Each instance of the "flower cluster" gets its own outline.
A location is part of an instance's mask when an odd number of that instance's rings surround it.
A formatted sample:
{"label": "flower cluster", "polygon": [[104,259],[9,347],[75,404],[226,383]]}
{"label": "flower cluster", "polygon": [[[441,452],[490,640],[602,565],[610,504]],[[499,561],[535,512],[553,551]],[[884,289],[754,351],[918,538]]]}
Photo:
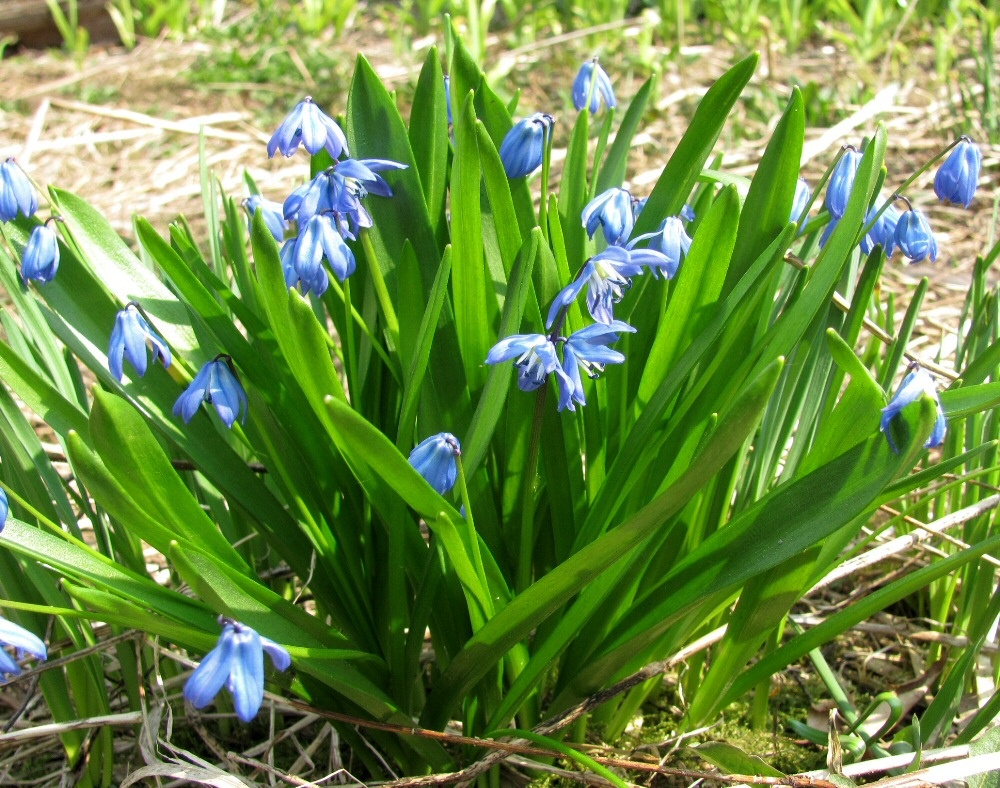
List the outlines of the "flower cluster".
{"label": "flower cluster", "polygon": [[379,172],[404,169],[408,166],[391,160],[339,158],[350,156],[347,140],[339,125],[327,115],[307,96],[283,120],[268,142],[268,153],[271,158],[278,152],[290,158],[301,145],[312,156],[325,149],[335,163],[292,192],[281,205],[252,194],[244,204],[250,217],[260,210],[267,228],[281,245],[280,255],[286,286],[321,296],[329,286],[328,268],[339,281],[343,281],[357,269],[355,255],[348,242],[358,241],[360,232],[372,226],[372,218],[362,202],[369,194],[391,198],[393,190]]}
{"label": "flower cluster", "polygon": [[[490,365],[512,360],[518,373],[518,387],[524,391],[538,390],[553,375],[559,392],[558,410],[575,410],[576,405],[586,405],[583,377],[597,378],[607,364],[622,364],[626,356],[610,347],[624,333],[634,333],[634,327],[615,317],[614,308],[631,287],[632,279],[647,270],[655,277],[674,278],[692,243],[684,225],[696,217],[687,205],[680,215],[664,218],[655,232],[630,237],[647,200],[637,199],[625,188],[613,187],[596,196],[582,210],[581,221],[591,240],[600,229],[607,247],[585,261],[574,279],[555,296],[546,318],[546,333],[518,334],[501,339],[489,352],[485,362]],[[534,171],[541,163],[554,118],[539,113],[516,124],[505,138],[499,152],[509,178],[520,177]],[[597,112],[601,99],[609,109],[617,106],[610,80],[595,59],[584,64],[573,85],[573,99],[576,109]],[[595,323],[563,337],[560,332],[568,310],[585,289],[587,310]]]}
{"label": "flower cluster", "polygon": [[[872,205],[866,213],[864,234],[861,241],[861,250],[867,255],[879,244],[889,258],[898,248],[904,257],[915,263],[929,258],[932,262],[937,260],[938,245],[926,216],[905,197],[897,193],[889,201],[879,200],[879,207]],[[953,146],[950,154],[936,173],[933,189],[940,200],[969,207],[976,191],[983,158],[978,147],[970,138],[962,136]],[[836,163],[830,177],[824,202],[830,219],[820,239],[820,248],[826,244],[846,210],[862,154],[852,146],[846,146]],[[802,195],[804,181],[800,179],[793,205],[791,220],[800,222],[803,227],[806,220],[803,212],[809,200],[808,186]],[[892,204],[898,199],[907,207],[902,213]]]}
{"label": "flower cluster", "polygon": [[260,634],[250,627],[220,615],[219,622],[223,629],[217,645],[205,657],[185,683],[183,695],[197,710],[207,706],[224,686],[232,693],[237,718],[248,724],[256,715],[263,701],[264,685],[264,668],[263,653],[267,652],[276,668],[283,672],[291,665],[291,657],[285,648]]}

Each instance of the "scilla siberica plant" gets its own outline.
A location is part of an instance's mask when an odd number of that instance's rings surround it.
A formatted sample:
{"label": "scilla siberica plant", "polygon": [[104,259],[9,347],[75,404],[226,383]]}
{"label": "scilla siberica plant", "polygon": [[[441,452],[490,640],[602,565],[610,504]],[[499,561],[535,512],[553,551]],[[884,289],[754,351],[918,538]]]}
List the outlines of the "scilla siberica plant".
{"label": "scilla siberica plant", "polygon": [[[63,220],[60,270],[43,288],[23,288],[16,270],[38,221],[18,169],[3,169],[6,209],[0,274],[20,318],[0,344],[0,367],[11,391],[45,418],[65,448],[74,480],[55,472],[20,409],[6,408],[2,482],[22,502],[0,535],[1,584],[31,630],[43,631],[45,610],[56,617],[62,652],[91,641],[87,619],[150,633],[200,662],[183,689],[195,707],[233,702],[238,719],[252,721],[268,687],[316,707],[379,722],[355,753],[371,776],[451,770],[473,760],[432,738],[393,733],[460,722],[469,737],[518,726],[552,732],[556,710],[586,711],[613,738],[653,687],[641,671],[726,624],[734,625],[684,677],[685,727],[699,726],[816,644],[799,634],[758,661],[763,643],[776,640],[794,600],[856,550],[854,537],[882,502],[914,495],[943,474],[978,468],[996,428],[976,415],[1000,401],[987,339],[963,345],[955,382],[939,393],[929,373],[913,372],[887,406],[908,337],[899,333],[887,349],[864,326],[869,313],[901,326],[888,306],[870,309],[892,244],[916,251],[913,230],[877,197],[886,148],[884,126],[840,158],[817,216],[798,178],[804,136],[802,98],[794,89],[745,194],[705,167],[757,58],[737,63],[709,88],[651,191],[641,198],[625,185],[628,151],[653,90],[647,82],[620,115],[606,111],[597,144],[589,137],[595,95],[612,107],[611,78],[593,62],[579,81],[584,96],[570,134],[546,111],[517,122],[458,40],[445,79],[436,49],[427,54],[408,123],[366,60],[359,58],[341,123],[306,98],[280,123],[265,151],[310,165],[289,195],[263,195],[248,176],[248,202],[228,196],[210,228],[220,248],[207,258],[185,223],[170,227],[169,239],[138,217],[135,236],[153,273],[82,198],[50,186],[48,207]],[[102,663],[89,655],[88,669],[42,683],[58,719],[110,714]],[[920,570],[927,584],[999,545],[986,536]],[[140,645],[138,661],[122,660],[116,681],[138,705],[151,651]],[[90,781],[107,783],[112,741],[97,735],[89,744]],[[153,582],[143,552],[151,547],[170,565],[170,581]],[[559,184],[548,182],[550,148],[567,141]],[[954,174],[944,196],[965,203],[967,179]],[[878,605],[912,592],[890,583]],[[83,509],[96,537],[84,539],[77,524]],[[87,391],[75,366],[84,364],[97,382]],[[80,740],[66,739],[68,758],[80,758]],[[634,688],[626,697],[601,692],[612,686]],[[960,440],[946,428],[963,417]]]}

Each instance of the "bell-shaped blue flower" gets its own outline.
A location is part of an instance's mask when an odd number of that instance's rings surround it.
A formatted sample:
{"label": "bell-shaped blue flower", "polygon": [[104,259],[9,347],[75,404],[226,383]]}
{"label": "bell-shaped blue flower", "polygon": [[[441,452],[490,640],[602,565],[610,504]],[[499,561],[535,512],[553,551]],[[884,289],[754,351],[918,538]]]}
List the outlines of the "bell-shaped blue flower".
{"label": "bell-shaped blue flower", "polygon": [[518,374],[518,386],[523,391],[534,391],[545,383],[549,374],[555,374],[560,393],[559,410],[567,408],[573,410],[574,385],[560,363],[555,346],[549,338],[540,334],[514,335],[501,340],[490,350],[485,363],[494,364],[514,359]]}
{"label": "bell-shaped blue flower", "polygon": [[20,213],[25,217],[30,217],[37,211],[38,199],[35,190],[28,177],[12,157],[0,163],[0,221],[11,221]]}
{"label": "bell-shaped blue flower", "polygon": [[9,514],[9,503],[6,492],[0,487],[0,532],[2,532]]}
{"label": "bell-shaped blue flower", "polygon": [[586,285],[588,289],[587,304],[589,312],[594,319],[605,324],[610,324],[614,321],[613,306],[620,301],[631,285],[630,277],[641,274],[641,265],[634,263],[630,250],[621,247],[611,246],[588,260],[575,279],[556,295],[548,313],[546,327],[550,329],[561,311],[575,301]]}
{"label": "bell-shaped blue flower", "polygon": [[335,160],[343,153],[349,155],[346,137],[337,123],[319,109],[311,97],[307,96],[292,110],[275,131],[267,145],[268,156],[272,157],[279,151],[286,157],[292,156],[301,144],[313,156],[325,147]]}
{"label": "bell-shaped blue flower", "polygon": [[639,253],[645,250],[633,250],[634,245],[643,240],[650,240],[646,251],[658,252],[663,257],[641,263],[650,266],[654,276],[661,275],[666,279],[672,279],[676,274],[680,263],[690,250],[692,239],[688,236],[682,215],[665,218],[656,232],[642,235],[634,239],[628,247],[632,252],[633,261],[640,260]]}
{"label": "bell-shaped blue flower", "polygon": [[617,187],[612,187],[596,197],[585,206],[582,212],[582,223],[587,230],[588,236],[592,239],[598,227],[602,228],[604,236],[608,244],[616,246],[624,245],[631,234],[635,220],[632,195],[627,190]]}
{"label": "bell-shaped blue flower", "polygon": [[791,210],[789,220],[798,224],[800,232],[804,229],[808,221],[807,209],[812,196],[812,193],[808,183],[801,175],[797,180],[795,193]]}
{"label": "bell-shaped blue flower", "polygon": [[353,273],[356,267],[355,255],[342,238],[336,214],[322,213],[313,216],[307,221],[297,237],[286,242],[281,251],[281,256],[286,274],[286,284],[289,280],[289,267],[293,270],[298,280],[314,285],[318,283],[318,272],[325,258],[335,276],[342,282]]}
{"label": "bell-shaped blue flower", "polygon": [[507,134],[501,144],[499,154],[508,178],[512,179],[525,176],[535,171],[542,164],[546,140],[554,121],[553,116],[542,113],[536,113],[515,124]]}
{"label": "bell-shaped blue flower", "polygon": [[963,136],[935,175],[934,190],[940,200],[963,205],[967,209],[975,196],[982,164],[982,155],[978,146],[968,136]]}
{"label": "bell-shaped blue flower", "polygon": [[173,408],[173,415],[181,416],[186,423],[190,422],[202,403],[207,402],[213,405],[226,426],[230,428],[241,413],[245,422],[248,405],[248,398],[232,367],[232,359],[227,355],[220,355],[203,366],[189,386],[176,402]]}
{"label": "bell-shaped blue flower", "polygon": [[602,101],[609,109],[617,106],[615,94],[610,79],[595,57],[581,66],[574,80],[572,91],[572,97],[575,109],[581,110],[588,106],[591,114],[596,114]]}
{"label": "bell-shaped blue flower", "polygon": [[22,671],[17,661],[23,659],[25,655],[29,654],[40,660],[45,660],[47,656],[47,650],[45,644],[35,635],[19,625],[0,617],[0,646],[7,646],[15,648],[15,657],[11,656],[4,648],[0,648],[0,681],[5,681],[6,677],[19,675]]}
{"label": "bell-shaped blue flower", "polygon": [[427,438],[418,444],[409,455],[409,462],[428,482],[439,494],[444,495],[456,484],[458,471],[456,458],[461,455],[461,448],[458,439],[450,433],[442,432]]}
{"label": "bell-shaped blue flower", "polygon": [[900,214],[893,205],[889,205],[883,213],[875,219],[879,207],[873,205],[869,210],[864,222],[866,226],[874,221],[870,229],[862,238],[860,246],[864,254],[870,254],[876,245],[881,245],[887,257],[891,257],[895,249],[895,233]]}
{"label": "bell-shaped blue flower", "polygon": [[585,405],[586,401],[583,391],[581,372],[592,378],[597,378],[607,364],[619,364],[624,362],[625,355],[607,346],[619,339],[618,334],[622,332],[634,333],[637,329],[622,321],[613,320],[609,325],[596,323],[575,332],[565,342],[563,348],[563,367],[573,384],[573,400],[576,404]]}
{"label": "bell-shaped blue flower", "polygon": [[37,226],[33,229],[23,254],[21,272],[23,278],[26,282],[30,280],[45,284],[54,279],[58,270],[60,259],[60,253],[57,236],[50,220],[45,223]]}
{"label": "bell-shaped blue flower", "polygon": [[926,217],[919,210],[910,209],[903,212],[899,217],[894,234],[895,242],[905,256],[913,262],[918,262],[928,257],[932,262],[936,260],[938,252],[938,246]]}
{"label": "bell-shaped blue flower", "polygon": [[929,373],[917,365],[912,365],[910,371],[904,378],[896,392],[882,412],[880,429],[885,435],[893,452],[898,454],[898,448],[892,436],[891,423],[904,407],[924,397],[929,397],[935,401],[937,409],[937,417],[931,434],[924,446],[929,448],[941,445],[946,435],[947,423],[935,381]]}
{"label": "bell-shaped blue flower", "polygon": [[158,357],[166,368],[171,365],[171,353],[164,339],[152,330],[136,303],[131,301],[124,309],[118,312],[111,337],[108,358],[109,371],[119,381],[123,380],[123,358],[128,359],[140,376],[144,376],[148,368],[147,343],[152,349],[154,362]]}
{"label": "bell-shaped blue flower", "polygon": [[284,217],[282,204],[263,198],[259,193],[250,196],[243,201],[243,206],[251,222],[256,213],[260,211],[266,226],[274,238],[279,243],[283,242],[290,229],[290,224]]}
{"label": "bell-shaped blue flower", "polygon": [[838,161],[829,180],[826,193],[825,204],[828,211],[833,218],[839,220],[844,214],[853,186],[858,167],[863,155],[852,147],[847,147]]}
{"label": "bell-shaped blue flower", "polygon": [[243,723],[249,723],[256,715],[263,701],[264,685],[264,651],[268,653],[275,667],[280,671],[286,670],[291,664],[291,657],[285,648],[273,641],[260,635],[250,627],[230,619],[220,617],[220,623],[223,627],[218,643],[205,657],[188,679],[184,687],[184,696],[195,708],[200,709],[208,705],[225,685],[232,695],[237,716]]}

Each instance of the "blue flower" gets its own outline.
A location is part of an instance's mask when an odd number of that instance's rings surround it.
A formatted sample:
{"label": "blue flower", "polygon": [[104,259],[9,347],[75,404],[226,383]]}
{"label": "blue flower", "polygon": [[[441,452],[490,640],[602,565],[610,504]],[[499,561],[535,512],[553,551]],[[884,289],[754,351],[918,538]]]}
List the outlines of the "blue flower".
{"label": "blue flower", "polygon": [[796,188],[789,220],[798,224],[800,232],[804,229],[808,221],[808,216],[806,211],[812,196],[812,193],[808,183],[803,177],[799,177],[796,184]]}
{"label": "blue flower", "polygon": [[123,360],[126,356],[140,376],[144,376],[148,368],[147,349],[147,340],[152,348],[153,359],[159,358],[165,368],[171,365],[171,353],[165,341],[155,332],[150,327],[144,316],[135,302],[130,302],[117,315],[111,337],[108,358],[109,371],[119,381],[123,380]]}
{"label": "blue flower", "polygon": [[5,491],[0,487],[0,533],[5,526],[9,511],[9,502]]}
{"label": "blue flower", "polygon": [[536,113],[515,124],[506,135],[501,145],[499,152],[507,176],[512,179],[525,176],[535,171],[542,164],[547,134],[555,122],[550,114]]}
{"label": "blue flower", "polygon": [[51,219],[45,223],[37,226],[33,229],[23,254],[21,272],[25,282],[32,280],[36,281],[40,284],[45,284],[54,279],[59,267],[60,253],[56,232],[50,224]]}
{"label": "blue flower", "polygon": [[573,383],[573,402],[582,405],[586,405],[581,375],[581,369],[588,377],[597,378],[607,363],[617,364],[624,363],[625,355],[606,346],[618,340],[619,332],[636,332],[635,328],[624,322],[615,320],[608,325],[596,323],[575,332],[567,339],[563,347],[563,367]]}
{"label": "blue flower", "polygon": [[602,230],[608,245],[623,246],[631,234],[635,219],[633,211],[634,201],[631,194],[627,190],[617,187],[612,187],[596,197],[585,206],[582,212],[582,224],[587,229],[588,235],[592,239],[599,226]]}
{"label": "blue flower", "polygon": [[349,155],[346,137],[336,122],[320,110],[311,97],[307,96],[289,114],[282,122],[272,136],[267,146],[268,156],[273,157],[278,150],[286,157],[292,156],[301,143],[312,156],[325,147],[334,159],[338,159],[343,152]]}
{"label": "blue flower", "polygon": [[243,417],[241,421],[245,422],[248,405],[248,398],[232,367],[232,359],[227,355],[220,355],[205,364],[185,391],[177,400],[173,409],[173,414],[181,416],[186,423],[190,422],[203,401],[213,405],[226,426],[230,428],[242,411]]}
{"label": "blue flower", "polygon": [[641,263],[650,265],[654,276],[660,273],[667,279],[673,278],[676,274],[680,263],[690,250],[692,240],[687,234],[682,215],[665,218],[656,232],[642,235],[634,239],[627,247],[633,251],[633,260],[638,260],[637,255],[644,250],[633,250],[634,245],[641,240],[651,240],[646,251],[654,251],[660,253],[664,259]]}
{"label": "blue flower", "polygon": [[[891,257],[895,249],[895,232],[900,215],[898,211],[893,205],[889,205],[883,213],[875,221],[868,233],[862,238],[860,246],[865,255],[870,254],[876,245],[881,245],[885,251],[887,257]],[[871,206],[865,219],[865,226],[871,223],[878,211],[877,207]]]}
{"label": "blue flower", "polygon": [[284,218],[282,205],[274,201],[268,200],[257,194],[250,196],[243,201],[243,206],[251,221],[257,212],[261,212],[266,226],[278,243],[282,242],[290,228],[289,222]]}
{"label": "blue flower", "polygon": [[847,147],[838,161],[828,183],[825,201],[826,207],[832,217],[839,220],[844,214],[853,186],[858,167],[863,155],[852,147]]}
{"label": "blue flower", "polygon": [[20,213],[25,217],[30,217],[37,211],[38,203],[37,195],[29,179],[13,158],[9,158],[0,164],[0,221],[11,221]]}
{"label": "blue flower", "polygon": [[904,256],[914,262],[918,262],[929,256],[932,262],[936,260],[938,252],[938,246],[927,220],[919,210],[909,209],[901,214],[896,225],[894,236],[896,245],[900,248]]}
{"label": "blue flower", "polygon": [[256,715],[263,701],[264,685],[264,651],[268,653],[275,667],[280,671],[286,670],[292,662],[287,650],[275,642],[258,634],[254,629],[231,619],[220,617],[220,623],[223,627],[218,643],[205,657],[186,682],[184,688],[184,696],[197,710],[207,706],[225,685],[233,697],[237,717],[244,723],[249,723]]}
{"label": "blue flower", "polygon": [[[286,241],[280,252],[287,285],[294,286],[299,280],[311,286],[305,288],[306,292],[325,281],[319,274],[322,261],[326,260],[334,274],[342,282],[355,271],[356,265],[354,254],[344,241],[336,214],[322,213],[313,216],[307,221],[297,237]],[[326,289],[324,284],[316,294],[320,295]],[[290,281],[293,272],[295,281]]]}
{"label": "blue flower", "polygon": [[610,79],[596,58],[583,64],[574,80],[572,94],[574,106],[578,111],[589,105],[590,114],[597,114],[602,98],[605,105],[610,109],[617,106],[615,94]]}
{"label": "blue flower", "polygon": [[930,397],[936,402],[937,414],[935,425],[924,447],[929,448],[941,445],[946,435],[947,422],[934,379],[928,372],[914,363],[887,406],[882,411],[880,429],[885,435],[893,452],[898,454],[898,448],[893,439],[890,424],[903,408],[921,398]]}
{"label": "blue flower", "polygon": [[544,384],[549,374],[555,374],[560,391],[559,411],[566,408],[574,411],[573,402],[574,384],[562,367],[557,355],[555,346],[549,338],[540,334],[514,335],[501,340],[490,350],[485,363],[494,364],[514,359],[518,374],[518,386],[523,391],[534,391]]}
{"label": "blue flower", "polygon": [[982,155],[978,146],[968,136],[963,136],[939,169],[934,179],[934,190],[940,200],[963,205],[967,209],[974,198],[982,164]]}
{"label": "blue flower", "polygon": [[587,303],[589,312],[594,319],[605,324],[611,324],[614,320],[613,305],[621,300],[631,284],[629,277],[642,274],[642,266],[633,262],[632,253],[627,249],[615,246],[610,246],[587,261],[575,279],[556,296],[550,308],[547,318],[546,327],[551,329],[560,311],[576,300],[584,286],[588,287]]}
{"label": "blue flower", "polygon": [[455,485],[457,478],[457,457],[461,455],[461,448],[458,439],[450,433],[442,432],[425,439],[412,450],[409,456],[409,462],[428,482],[439,494],[444,495]]}
{"label": "blue flower", "polygon": [[17,660],[23,659],[25,654],[29,654],[40,660],[45,660],[47,656],[47,650],[45,644],[35,635],[17,624],[0,617],[0,645],[14,647],[16,659],[0,647],[0,681],[5,681],[7,676],[16,676],[21,674],[21,668]]}

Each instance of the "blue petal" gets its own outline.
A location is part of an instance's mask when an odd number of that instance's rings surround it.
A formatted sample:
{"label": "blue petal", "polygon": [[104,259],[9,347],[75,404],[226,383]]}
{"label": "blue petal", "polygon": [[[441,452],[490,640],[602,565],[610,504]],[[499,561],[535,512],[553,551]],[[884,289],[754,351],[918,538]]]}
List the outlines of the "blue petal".
{"label": "blue petal", "polygon": [[235,647],[227,686],[233,696],[235,710],[238,718],[245,723],[251,722],[259,710],[263,700],[264,686],[263,651],[259,634],[248,626],[236,624],[237,631],[234,637]]}
{"label": "blue petal", "polygon": [[851,148],[846,148],[836,165],[828,183],[825,204],[832,218],[839,220],[844,214],[853,186],[857,170],[863,154]]}
{"label": "blue petal", "polygon": [[183,691],[184,696],[195,708],[200,709],[209,705],[228,680],[236,658],[235,627],[230,623],[225,626],[217,644],[205,657],[186,682]]}
{"label": "blue petal", "polygon": [[9,502],[5,491],[0,487],[0,533],[5,526],[9,513]]}
{"label": "blue petal", "polygon": [[191,420],[206,397],[207,390],[211,380],[214,361],[210,361],[203,366],[186,390],[180,395],[173,408],[173,415],[180,415],[187,424]]}
{"label": "blue petal", "polygon": [[30,654],[41,661],[47,659],[47,650],[45,644],[36,635],[24,628],[0,616],[0,643],[14,647],[18,652]]}
{"label": "blue petal", "polygon": [[263,649],[270,657],[276,669],[282,672],[286,670],[291,664],[291,658],[289,653],[284,647],[272,640],[260,635],[260,642]]}
{"label": "blue petal", "polygon": [[60,256],[56,233],[54,229],[48,224],[42,224],[35,227],[30,236],[22,257],[22,275],[25,280],[33,280],[42,285],[54,279],[58,269]]}

